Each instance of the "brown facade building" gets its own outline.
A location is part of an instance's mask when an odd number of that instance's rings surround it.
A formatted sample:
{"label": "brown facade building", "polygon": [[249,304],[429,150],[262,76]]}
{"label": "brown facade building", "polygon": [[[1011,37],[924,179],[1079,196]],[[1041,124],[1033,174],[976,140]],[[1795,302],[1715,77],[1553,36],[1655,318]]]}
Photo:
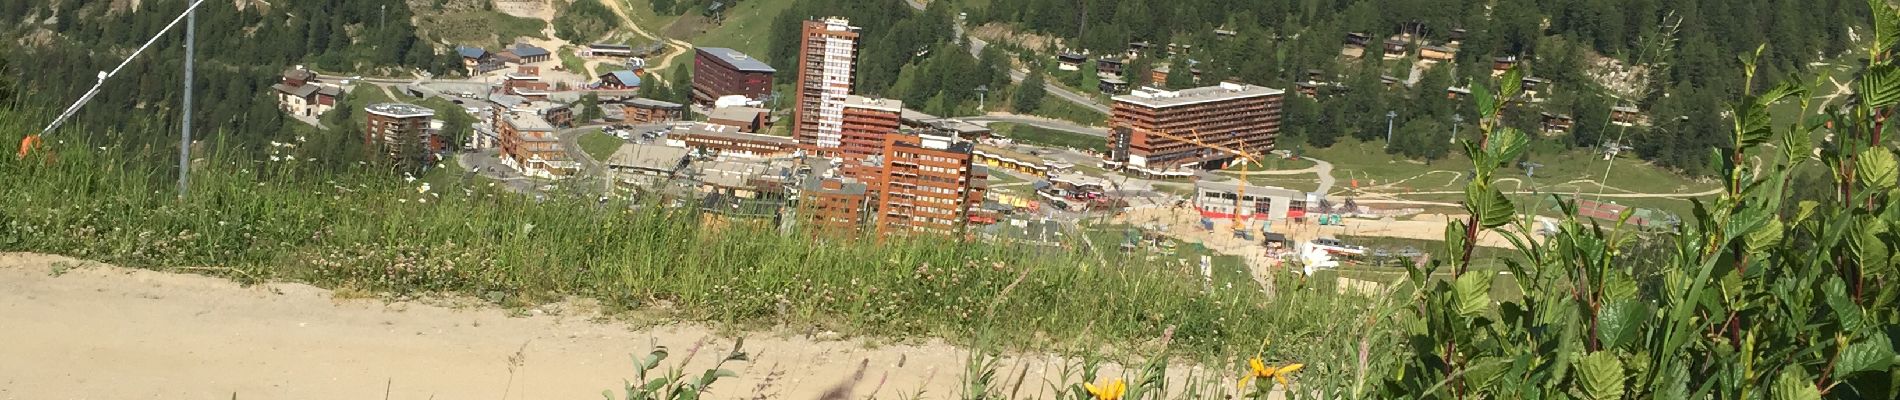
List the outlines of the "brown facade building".
{"label": "brown facade building", "polygon": [[752,99],[763,99],[770,95],[775,69],[763,62],[738,51],[726,48],[708,47],[698,47],[695,55],[692,86],[694,102],[704,105],[710,105],[719,97],[731,95],[740,95]]}
{"label": "brown facade building", "polygon": [[887,135],[880,177],[877,186],[878,197],[876,226],[878,234],[921,232],[955,235],[970,221],[973,210],[980,210],[987,185],[987,171],[973,162],[971,142],[957,142],[953,136],[924,133]]}
{"label": "brown facade building", "polygon": [[835,156],[843,144],[845,103],[853,88],[859,35],[858,28],[850,25],[848,20],[833,17],[820,21],[805,21],[802,26],[797,76],[794,124],[794,139],[804,148],[817,156]]}
{"label": "brown facade building", "polygon": [[755,133],[770,125],[770,110],[762,108],[748,107],[724,107],[713,110],[707,114],[707,123],[736,127],[742,132]]}
{"label": "brown facade building", "polygon": [[863,162],[875,157],[885,155],[887,148],[887,138],[898,135],[902,126],[901,120],[902,106],[901,101],[889,99],[875,99],[849,95],[843,105],[840,145],[834,148],[830,155],[844,159],[843,173],[848,176],[864,180],[876,187],[880,175],[874,168]]}
{"label": "brown facade building", "polygon": [[578,166],[560,145],[553,126],[539,115],[532,112],[506,112],[499,116],[498,125],[502,163],[515,169],[527,176],[549,178],[560,178],[570,176],[578,171]]}
{"label": "brown facade building", "polygon": [[1280,126],[1283,91],[1257,86],[1223,82],[1221,85],[1173,91],[1142,88],[1129,95],[1115,96],[1110,126],[1109,161],[1130,170],[1153,175],[1163,174],[1174,168],[1195,165],[1212,168],[1218,167],[1235,156],[1185,141],[1151,134],[1157,132],[1178,137],[1193,138],[1208,144],[1255,153],[1271,151]]}
{"label": "brown facade building", "polygon": [[802,189],[798,212],[806,216],[818,227],[822,229],[845,232],[854,232],[864,226],[868,212],[872,207],[868,185],[846,178],[826,178],[807,181]]}
{"label": "brown facade building", "polygon": [[631,123],[661,123],[677,121],[683,117],[685,106],[680,104],[657,100],[642,98],[633,98],[622,102],[625,121]]}
{"label": "brown facade building", "polygon": [[444,149],[444,145],[431,126],[434,110],[417,105],[402,103],[381,103],[367,106],[365,110],[367,124],[365,132],[365,143],[374,148],[380,148],[393,159],[422,162],[432,161],[435,153]]}
{"label": "brown facade building", "polygon": [[670,136],[680,141],[685,147],[698,150],[704,153],[716,153],[724,156],[747,157],[771,157],[789,155],[796,147],[791,138],[742,132],[738,129],[730,126],[711,124],[700,124],[682,131],[675,131]]}

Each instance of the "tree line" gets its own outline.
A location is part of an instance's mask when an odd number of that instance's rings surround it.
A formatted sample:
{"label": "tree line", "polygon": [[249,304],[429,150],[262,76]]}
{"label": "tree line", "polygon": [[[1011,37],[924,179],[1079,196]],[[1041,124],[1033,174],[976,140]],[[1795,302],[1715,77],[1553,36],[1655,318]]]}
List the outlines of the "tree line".
{"label": "tree line", "polygon": [[[1574,147],[1600,146],[1623,135],[1643,158],[1695,175],[1713,172],[1705,163],[1707,149],[1733,146],[1716,128],[1727,125],[1720,116],[1721,99],[1738,97],[1745,87],[1735,55],[1753,53],[1758,44],[1769,43],[1759,65],[1763,77],[1807,72],[1809,63],[1841,57],[1849,42],[1849,30],[1869,13],[1867,4],[1843,0],[1535,0],[1494,2],[1483,0],[1026,0],[997,2],[970,11],[969,24],[1003,23],[1027,32],[1060,37],[1068,49],[1100,55],[1123,53],[1133,41],[1152,44],[1142,59],[1200,69],[1202,83],[1232,79],[1290,90],[1315,70],[1336,89],[1316,102],[1289,102],[1288,134],[1316,146],[1328,146],[1340,132],[1363,138],[1384,135],[1387,111],[1400,113],[1395,123],[1411,133],[1443,131],[1452,125],[1450,114],[1474,115],[1468,110],[1449,109],[1428,100],[1445,97],[1445,87],[1460,87],[1490,79],[1492,58],[1513,55],[1530,64],[1535,76],[1549,80],[1555,88],[1541,105],[1506,116],[1505,122],[1533,132],[1541,112],[1572,116],[1577,126],[1570,135],[1541,139]],[[1381,90],[1380,76],[1408,79],[1415,57],[1392,61],[1379,60],[1380,45],[1388,36],[1410,34],[1435,44],[1461,38],[1453,68],[1436,67],[1410,86]],[[1648,87],[1610,91],[1589,74],[1602,59],[1650,69]],[[1606,132],[1608,109],[1621,104],[1646,111],[1655,124],[1620,135]],[[1363,33],[1371,37],[1366,57],[1354,61],[1339,56],[1346,33]],[[1444,148],[1424,148],[1417,157],[1448,153]],[[1151,84],[1143,73],[1130,76],[1142,84]]]}
{"label": "tree line", "polygon": [[[269,140],[264,137],[285,132],[290,121],[277,111],[273,86],[286,68],[299,64],[331,73],[408,75],[408,71],[422,70],[441,76],[460,72],[460,57],[417,36],[410,9],[399,0],[282,0],[263,6],[234,7],[230,2],[207,1],[197,12],[194,124],[201,131],[218,130],[252,148]],[[23,108],[59,111],[93,85],[96,71],[108,71],[183,11],[187,0],[147,0],[134,6],[108,0],[64,0],[50,3],[8,2],[0,7],[0,38],[26,45],[0,47],[0,59],[11,59]],[[103,87],[91,103],[73,117],[72,124],[91,132],[145,128],[160,132],[176,131],[182,90],[183,26],[161,38]],[[129,137],[126,148],[168,144],[174,139]]]}

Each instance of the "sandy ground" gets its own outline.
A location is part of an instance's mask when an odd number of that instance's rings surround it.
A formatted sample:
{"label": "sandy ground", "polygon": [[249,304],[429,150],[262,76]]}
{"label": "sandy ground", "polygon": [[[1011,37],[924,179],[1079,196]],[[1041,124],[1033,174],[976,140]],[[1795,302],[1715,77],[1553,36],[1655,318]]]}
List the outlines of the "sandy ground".
{"label": "sandy ground", "polygon": [[[527,316],[512,316],[504,310],[478,306],[454,307],[420,303],[338,299],[330,291],[299,284],[242,285],[216,278],[121,268],[54,256],[0,252],[0,372],[0,399],[99,398],[203,399],[236,397],[281,399],[594,398],[633,376],[631,355],[646,354],[652,342],[669,347],[674,355],[664,366],[676,365],[700,342],[710,340],[685,370],[697,375],[733,344],[707,328],[685,325],[638,329],[624,323],[606,322],[586,311],[529,312]],[[852,391],[850,398],[910,396],[923,389],[930,398],[955,397],[967,354],[942,342],[875,347],[856,340],[814,341],[803,335],[748,334],[746,347],[756,361],[727,365],[741,376],[715,383],[709,398],[817,398],[837,386]],[[1007,360],[998,375],[1014,377],[1018,368],[1027,371],[1026,391],[1045,386],[1044,379],[1074,382],[1060,377],[1061,358],[1032,357]]]}

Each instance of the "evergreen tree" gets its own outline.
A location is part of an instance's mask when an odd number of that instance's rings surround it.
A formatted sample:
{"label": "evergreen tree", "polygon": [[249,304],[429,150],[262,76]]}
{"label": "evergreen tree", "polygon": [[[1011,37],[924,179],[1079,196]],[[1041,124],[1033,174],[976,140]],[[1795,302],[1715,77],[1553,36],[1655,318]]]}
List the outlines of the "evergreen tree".
{"label": "evergreen tree", "polygon": [[581,122],[590,122],[598,120],[603,117],[603,113],[599,106],[599,98],[596,92],[588,92],[582,96],[578,104],[579,109],[578,118]]}
{"label": "evergreen tree", "polygon": [[1038,109],[1046,94],[1044,86],[1045,81],[1042,73],[1038,71],[1033,71],[1017,88],[1011,99],[1012,107],[1017,113],[1028,113]]}

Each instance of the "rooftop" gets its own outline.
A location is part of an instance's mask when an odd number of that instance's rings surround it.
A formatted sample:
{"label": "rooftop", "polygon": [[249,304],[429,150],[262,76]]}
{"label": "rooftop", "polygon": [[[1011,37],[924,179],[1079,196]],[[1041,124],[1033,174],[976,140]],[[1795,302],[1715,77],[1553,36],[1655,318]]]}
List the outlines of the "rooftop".
{"label": "rooftop", "polygon": [[683,108],[681,104],[645,98],[632,98],[621,101],[623,104],[632,105],[637,107],[652,108]]}
{"label": "rooftop", "polygon": [[775,69],[760,60],[733,49],[716,47],[699,47],[696,51],[710,55],[716,58],[740,71],[774,73]]}
{"label": "rooftop", "polygon": [[717,119],[739,121],[749,121],[757,118],[759,114],[769,112],[769,110],[763,108],[749,107],[723,107],[712,110],[707,116],[710,119]]}
{"label": "rooftop", "polygon": [[433,117],[434,110],[417,105],[404,103],[380,103],[370,105],[366,107],[366,111],[370,113],[393,118]]}
{"label": "rooftop", "polygon": [[457,48],[457,52],[464,58],[480,58],[488,54],[487,50],[477,47],[461,46]]}
{"label": "rooftop", "polygon": [[1002,147],[983,144],[975,144],[973,152],[984,155],[989,157],[1013,160],[1037,166],[1041,166],[1045,161],[1040,157],[1026,154]]}
{"label": "rooftop", "polygon": [[607,159],[606,164],[612,168],[629,168],[662,171],[671,171],[679,166],[682,160],[689,156],[691,150],[684,148],[645,144],[623,144]]}
{"label": "rooftop", "polygon": [[633,48],[629,45],[621,44],[597,43],[593,43],[588,45],[589,48],[596,49],[630,50]]}
{"label": "rooftop", "polygon": [[714,124],[700,123],[675,134],[682,135],[711,137],[762,142],[769,142],[789,147],[795,143],[792,138],[779,136],[739,132],[737,127]]}
{"label": "rooftop", "polygon": [[902,113],[903,104],[901,100],[878,98],[871,98],[855,95],[849,95],[844,104],[847,107],[852,107],[872,109],[898,113]]}
{"label": "rooftop", "polygon": [[603,74],[603,77],[608,76],[612,76],[619,82],[624,85],[633,86],[637,86],[641,85],[641,80],[633,71],[627,70],[618,70]]}
{"label": "rooftop", "polygon": [[544,119],[539,116],[532,113],[520,112],[506,113],[507,122],[518,131],[554,131],[553,126]]}
{"label": "rooftop", "polygon": [[[867,192],[868,186],[864,183],[842,178],[831,178],[827,179],[808,179],[803,186],[804,191],[824,194],[843,195],[862,195]],[[825,183],[836,183],[839,187],[835,189],[823,187]]]}
{"label": "rooftop", "polygon": [[[1303,199],[1307,196],[1304,193],[1294,190],[1278,187],[1266,186],[1246,185],[1246,192],[1251,195],[1264,195],[1278,197]],[[1222,181],[1218,182],[1200,181],[1195,184],[1197,189],[1219,192],[1237,192],[1239,187],[1235,181]]]}
{"label": "rooftop", "polygon": [[524,44],[518,44],[510,51],[514,54],[521,57],[528,57],[545,56],[552,54],[547,50],[535,46]]}
{"label": "rooftop", "polygon": [[1124,102],[1151,108],[1162,108],[1255,97],[1279,95],[1285,91],[1258,86],[1230,83],[1221,83],[1220,85],[1172,91],[1162,90],[1149,87],[1140,88],[1128,95],[1113,96],[1115,102]]}

